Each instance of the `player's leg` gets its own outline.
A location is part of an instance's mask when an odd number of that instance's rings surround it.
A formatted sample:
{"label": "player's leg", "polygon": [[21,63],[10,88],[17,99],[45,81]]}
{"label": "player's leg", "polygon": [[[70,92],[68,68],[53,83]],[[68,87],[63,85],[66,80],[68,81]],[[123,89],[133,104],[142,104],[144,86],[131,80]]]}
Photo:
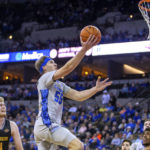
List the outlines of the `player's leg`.
{"label": "player's leg", "polygon": [[37,144],[38,150],[50,150],[50,145],[51,147],[50,143],[49,143],[45,141],[41,141],[41,142],[38,143],[37,141]]}
{"label": "player's leg", "polygon": [[[34,128],[34,132],[35,140],[38,146],[38,147],[42,147],[41,149],[39,148],[39,150],[44,150],[46,150],[48,146],[48,145],[42,144],[44,143],[40,143],[45,141],[45,142],[49,143],[50,146],[50,144],[54,143],[52,144],[60,145],[66,147],[70,148],[68,149],[71,150],[81,150],[79,149],[83,150],[83,144],[67,129],[58,125],[57,129],[56,127],[54,132],[54,130],[51,130],[45,126],[41,125],[40,124],[39,126],[37,121],[36,124]],[[53,148],[52,150],[57,150],[57,148]],[[50,150],[51,150],[51,145],[49,149]],[[44,149],[44,145],[45,147],[45,149]]]}
{"label": "player's leg", "polygon": [[49,150],[59,150],[57,145],[53,144],[51,144],[51,146]]}
{"label": "player's leg", "polygon": [[84,150],[84,146],[82,142],[77,138],[73,140],[69,143],[69,144],[68,146],[69,150]]}
{"label": "player's leg", "polygon": [[38,147],[38,150],[50,150],[51,144],[49,141],[49,128],[45,127],[47,126],[41,125],[42,124],[38,121],[36,121],[34,128],[34,138],[36,143]]}
{"label": "player's leg", "polygon": [[53,141],[51,142],[57,145],[59,145],[69,148],[69,150],[83,150],[84,148],[83,144],[79,139],[78,140],[76,136],[72,134],[69,130],[63,127],[59,127],[55,132],[51,134],[52,136]]}
{"label": "player's leg", "polygon": [[[45,140],[47,139],[44,139],[45,137],[44,138],[42,132],[40,136],[39,137],[36,133],[34,136],[36,144],[37,144],[38,150],[50,150],[51,144],[50,143]],[[49,130],[46,131],[49,132]],[[43,141],[42,139],[43,136]]]}

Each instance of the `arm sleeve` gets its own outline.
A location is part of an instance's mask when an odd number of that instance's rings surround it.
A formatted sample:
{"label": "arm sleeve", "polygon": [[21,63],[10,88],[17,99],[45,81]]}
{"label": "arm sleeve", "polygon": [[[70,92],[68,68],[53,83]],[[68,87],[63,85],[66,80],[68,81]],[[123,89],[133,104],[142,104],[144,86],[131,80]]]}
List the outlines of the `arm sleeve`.
{"label": "arm sleeve", "polygon": [[42,77],[42,80],[46,87],[50,86],[54,81],[53,80],[53,75],[54,75],[56,71],[53,71],[45,73]]}
{"label": "arm sleeve", "polygon": [[63,89],[63,93],[66,94],[71,88],[64,83],[62,81]]}

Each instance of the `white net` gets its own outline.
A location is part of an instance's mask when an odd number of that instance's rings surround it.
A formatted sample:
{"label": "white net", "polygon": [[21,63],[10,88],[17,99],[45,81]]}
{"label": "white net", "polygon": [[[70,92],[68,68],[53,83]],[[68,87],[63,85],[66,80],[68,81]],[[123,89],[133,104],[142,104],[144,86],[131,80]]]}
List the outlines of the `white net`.
{"label": "white net", "polygon": [[147,23],[149,30],[149,34],[147,39],[150,40],[150,0],[142,0],[141,2],[140,0],[138,7],[139,5],[139,9],[142,14],[144,18]]}

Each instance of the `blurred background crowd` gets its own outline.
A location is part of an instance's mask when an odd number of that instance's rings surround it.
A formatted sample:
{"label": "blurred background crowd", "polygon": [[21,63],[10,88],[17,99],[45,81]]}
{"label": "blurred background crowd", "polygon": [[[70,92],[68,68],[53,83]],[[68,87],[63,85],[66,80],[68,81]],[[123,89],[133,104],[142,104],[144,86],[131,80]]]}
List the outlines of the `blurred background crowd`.
{"label": "blurred background crowd", "polygon": [[122,31],[118,33],[114,31],[112,35],[105,29],[109,27],[113,27],[116,22],[121,22],[125,21],[128,22],[142,18],[141,14],[140,14],[137,5],[136,7],[132,4],[137,4],[138,2],[137,0],[125,1],[109,0],[105,1],[91,0],[81,1],[79,0],[75,1],[71,1],[67,0],[62,2],[61,0],[52,0],[45,3],[41,1],[37,3],[33,1],[27,1],[23,3],[12,3],[8,1],[5,2],[0,5],[0,27],[1,29],[0,34],[1,38],[6,39],[10,38],[9,45],[10,46],[6,45],[3,49],[1,48],[1,52],[18,51],[38,49],[54,48],[59,49],[57,48],[67,47],[80,46],[79,38],[77,37],[73,39],[58,38],[56,39],[48,39],[44,41],[36,41],[36,42],[31,39],[31,34],[34,30],[34,28],[25,28],[24,32],[20,32],[21,26],[22,28],[23,23],[28,23],[35,22],[39,24],[45,24],[45,26],[40,29],[40,25],[38,26],[38,30],[45,30],[61,28],[70,27],[78,27],[79,29],[86,25],[93,23],[99,17],[101,17],[106,14],[112,12],[119,12],[123,14],[115,17],[113,16],[111,17],[111,21],[108,17],[103,25],[96,25],[101,29],[102,33],[102,39],[101,43],[109,43],[120,42],[137,41],[144,40],[147,35],[147,28],[142,29],[133,34],[128,31]]}

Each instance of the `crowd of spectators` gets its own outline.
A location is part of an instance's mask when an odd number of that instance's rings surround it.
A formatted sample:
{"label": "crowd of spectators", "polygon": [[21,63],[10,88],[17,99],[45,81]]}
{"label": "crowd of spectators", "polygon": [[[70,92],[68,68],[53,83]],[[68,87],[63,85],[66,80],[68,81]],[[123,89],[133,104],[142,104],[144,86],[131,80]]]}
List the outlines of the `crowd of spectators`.
{"label": "crowd of spectators", "polygon": [[[125,106],[119,104],[117,100],[118,98],[113,91],[115,88],[118,92],[118,96],[125,98],[138,96],[136,94],[140,93],[143,89],[146,90],[150,87],[149,80],[145,80],[145,82],[140,83],[136,82],[122,83],[114,84],[106,90],[104,90],[101,97],[99,97],[99,101],[98,106],[94,101],[95,97],[92,97],[92,103],[87,103],[84,105],[72,105],[68,100],[64,99],[64,107],[63,114],[62,125],[68,128],[87,145],[88,149],[86,150],[106,150],[115,148],[119,148],[123,140],[127,138],[134,142],[140,139],[143,132],[143,121],[148,118],[150,118],[150,114],[149,110],[145,109],[141,109],[139,104],[133,105],[129,103],[129,104]],[[20,132],[23,144],[25,150],[31,149],[32,150],[37,150],[37,147],[34,138],[33,132],[34,124],[38,110],[36,106],[32,107],[32,104],[27,106],[21,101],[26,100],[30,100],[30,101],[38,104],[37,99],[38,99],[38,95],[35,83],[29,84],[21,83],[17,80],[12,84],[2,84],[0,87],[0,96],[4,97],[8,101],[7,106],[8,118],[15,121],[19,127]],[[71,87],[77,90],[81,91],[94,86],[97,78],[94,74],[82,77],[75,73],[74,73],[69,76],[69,80],[64,78],[64,82]],[[13,138],[11,138],[10,150],[14,150]],[[14,100],[16,100],[23,103],[19,104],[10,103]],[[60,146],[59,150],[67,150]]]}
{"label": "crowd of spectators", "polygon": [[[25,30],[24,35],[21,36],[17,35],[17,32],[20,28],[23,22],[31,22],[36,21],[40,23],[47,23],[49,29],[73,26],[81,26],[89,24],[98,17],[107,13],[111,11],[118,10],[124,13],[129,13],[131,9],[133,14],[133,12],[140,14],[139,10],[137,10],[137,7],[133,7],[129,4],[137,3],[137,1],[135,0],[123,2],[113,1],[106,2],[108,1],[88,0],[79,1],[81,0],[73,1],[68,0],[64,2],[60,0],[56,1],[51,1],[47,4],[42,3],[34,3],[30,2],[18,4],[5,3],[0,5],[0,15],[0,19],[1,35],[7,37],[8,39],[8,35],[15,35],[14,38],[9,41],[9,45],[7,44],[4,46],[0,47],[0,52],[18,51],[38,49],[56,48],[57,49],[64,47],[68,47],[79,46],[81,45],[78,37],[72,40],[58,39],[53,41],[51,40],[45,41],[43,44],[41,41],[33,42],[30,38],[26,41],[24,38],[31,35],[32,29],[28,31]],[[114,33],[113,35],[107,32],[103,28],[102,33],[102,38],[101,43],[127,42],[131,41],[146,40],[148,32],[146,30],[140,31],[134,35],[127,32]],[[126,9],[127,4],[130,5],[130,8]]]}
{"label": "crowd of spectators", "polygon": [[2,4],[0,8],[0,13],[3,14],[0,18],[1,22],[0,26],[2,27],[2,32],[5,36],[5,34],[13,32],[21,27],[22,22],[28,22],[35,21],[41,23],[47,23],[49,26],[49,28],[56,28],[60,27],[78,25],[82,23],[87,21],[91,21],[91,19],[95,19],[97,15],[96,11],[98,10],[98,6],[97,3],[99,4],[98,0],[93,1],[89,0],[84,1],[86,0],[81,1],[77,0],[78,1],[70,1],[68,0],[64,2],[60,1],[62,0],[59,0],[55,1],[50,1],[49,4],[39,3],[34,3],[30,2],[18,4],[12,4],[8,3],[6,4]]}
{"label": "crowd of spectators", "polygon": [[[1,30],[3,35],[7,35],[7,33],[9,33],[14,32],[20,28],[22,23],[25,22],[30,22],[35,21],[41,23],[47,23],[49,28],[55,28],[66,27],[76,25],[82,25],[88,22],[90,22],[94,20],[99,16],[101,16],[108,12],[116,10],[118,10],[128,14],[132,11],[132,13],[138,13],[140,14],[137,8],[138,7],[134,7],[133,3],[137,4],[138,0],[131,0],[133,1],[127,0],[125,3],[124,1],[118,2],[117,0],[109,1],[89,0],[85,0],[79,1],[81,0],[72,1],[68,0],[64,1],[58,0],[49,0],[47,4],[41,1],[39,3],[37,0],[35,4],[31,1],[30,1],[23,3],[12,3],[8,1],[5,2],[0,5],[0,14],[4,14],[0,16],[0,26],[2,30]],[[126,6],[131,6],[127,8]]]}
{"label": "crowd of spectators", "polygon": [[[43,44],[41,41],[37,41],[35,44],[30,38],[26,40],[22,39],[23,40],[13,40],[15,39],[9,40],[9,45],[3,46],[6,48],[2,48],[1,47],[0,52],[10,52],[30,50],[35,50],[48,49],[56,49],[68,47],[76,47],[81,46],[80,42],[79,37],[77,38],[72,40],[58,39],[53,41],[51,40],[45,41]],[[128,42],[135,41],[139,41],[146,40],[147,38],[147,32],[145,29],[134,35],[127,32],[127,31],[125,32],[115,33],[112,35],[104,31],[102,32],[104,32],[100,43],[102,44],[111,43]]]}
{"label": "crowd of spectators", "polygon": [[[10,84],[11,82],[10,83],[7,79],[6,82],[1,82],[2,87],[0,87],[0,96],[1,96],[8,99],[9,100],[34,100],[38,98],[37,88],[36,87],[36,83],[31,83],[27,84],[18,82],[18,80],[16,80]],[[150,84],[148,79],[141,83],[135,82],[117,83],[118,84],[113,83],[107,90],[111,91],[110,92],[110,94],[113,89],[117,90],[117,94],[116,95],[120,98],[140,98],[140,97],[142,98],[148,95],[148,89],[150,88]],[[94,86],[95,86],[97,78],[98,77],[93,74],[92,74],[85,76],[79,76],[78,74],[74,73],[69,76],[69,77],[62,79],[66,84],[72,88],[77,90],[80,91],[88,89]],[[97,96],[98,96],[102,93],[99,93],[92,97],[94,98]],[[6,85],[8,85],[3,87],[4,83]]]}
{"label": "crowd of spectators", "polygon": [[[95,104],[85,106],[83,105],[75,105],[69,106],[66,101],[64,106],[62,122],[62,125],[66,127],[86,144],[88,150],[107,150],[111,149],[112,150],[120,147],[123,140],[125,139],[129,139],[134,142],[141,140],[141,136],[143,132],[143,124],[144,120],[150,118],[150,113],[145,109],[141,109],[139,105],[132,105],[130,102],[127,106],[122,106],[118,104],[111,107],[111,110],[107,105],[106,107],[93,105]],[[34,140],[33,130],[36,117],[38,110],[36,107],[30,107],[23,104],[18,105],[12,104],[9,101],[7,104],[8,118],[15,121],[18,125],[21,136],[23,144],[25,150],[31,149],[29,150],[37,150],[36,144]],[[14,150],[13,138],[11,138],[10,150]],[[66,150],[66,148],[60,147],[59,150]]]}

